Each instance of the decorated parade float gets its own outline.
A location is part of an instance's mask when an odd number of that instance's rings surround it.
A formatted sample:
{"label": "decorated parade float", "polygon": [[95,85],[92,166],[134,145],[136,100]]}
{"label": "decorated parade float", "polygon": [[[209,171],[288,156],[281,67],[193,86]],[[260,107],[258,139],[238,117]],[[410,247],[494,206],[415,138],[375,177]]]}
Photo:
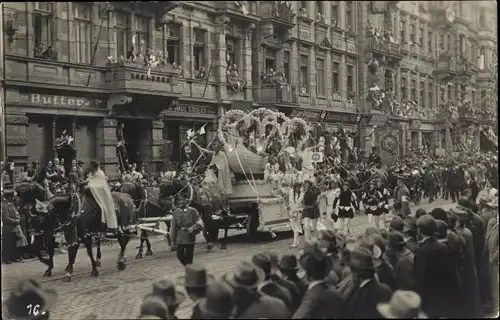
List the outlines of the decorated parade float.
{"label": "decorated parade float", "polygon": [[248,112],[237,110],[232,110],[226,113],[220,120],[217,137],[232,175],[230,187],[225,189],[231,215],[237,217],[230,228],[245,229],[251,239],[258,232],[272,232],[289,230],[289,225],[284,198],[288,188],[292,187],[294,183],[307,179],[314,180],[314,169],[313,162],[321,160],[319,154],[313,154],[312,146],[311,129],[305,121],[299,118],[290,119],[281,113],[263,108]]}

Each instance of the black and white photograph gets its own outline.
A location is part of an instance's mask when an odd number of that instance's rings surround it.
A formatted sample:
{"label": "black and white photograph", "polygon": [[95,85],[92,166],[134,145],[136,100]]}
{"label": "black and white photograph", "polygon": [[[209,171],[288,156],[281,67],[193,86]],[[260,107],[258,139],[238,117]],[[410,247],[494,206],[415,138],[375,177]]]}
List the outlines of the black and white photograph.
{"label": "black and white photograph", "polygon": [[498,44],[497,1],[188,1],[0,2],[0,78],[1,258],[2,320],[175,319],[482,319],[499,317]]}

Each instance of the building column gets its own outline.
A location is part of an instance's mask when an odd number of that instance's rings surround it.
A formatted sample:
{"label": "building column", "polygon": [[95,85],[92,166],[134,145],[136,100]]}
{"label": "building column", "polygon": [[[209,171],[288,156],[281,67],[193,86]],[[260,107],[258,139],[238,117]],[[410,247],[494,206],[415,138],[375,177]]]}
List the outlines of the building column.
{"label": "building column", "polygon": [[116,136],[117,122],[115,119],[104,119],[99,122],[98,127],[98,135],[97,139],[99,148],[99,153],[98,155],[101,168],[109,178],[116,178],[119,174],[118,170],[119,166],[118,167],[117,146],[117,140]]}

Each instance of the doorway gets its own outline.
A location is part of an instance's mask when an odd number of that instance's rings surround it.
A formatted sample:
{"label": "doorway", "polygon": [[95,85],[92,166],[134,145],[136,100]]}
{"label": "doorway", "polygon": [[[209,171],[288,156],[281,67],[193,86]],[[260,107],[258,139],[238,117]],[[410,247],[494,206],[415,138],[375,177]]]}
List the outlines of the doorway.
{"label": "doorway", "polygon": [[139,166],[143,161],[143,156],[145,156],[141,154],[141,143],[143,143],[143,133],[145,128],[146,120],[133,118],[135,119],[118,119],[118,125],[123,124],[123,137],[125,141],[125,147],[127,152],[128,162],[130,164],[136,163]]}

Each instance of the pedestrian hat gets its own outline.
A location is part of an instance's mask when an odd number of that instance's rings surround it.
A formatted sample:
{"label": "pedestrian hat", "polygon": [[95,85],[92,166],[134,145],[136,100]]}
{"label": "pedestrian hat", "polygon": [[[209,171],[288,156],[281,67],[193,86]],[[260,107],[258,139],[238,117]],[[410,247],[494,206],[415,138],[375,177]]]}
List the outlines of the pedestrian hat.
{"label": "pedestrian hat", "polygon": [[359,246],[359,245],[350,252],[348,264],[353,271],[362,271],[371,270],[375,269],[373,258],[373,252],[368,247],[364,246]]}
{"label": "pedestrian hat", "polygon": [[[468,198],[460,198],[457,203],[459,205],[463,207],[472,212],[477,213],[479,209],[476,203],[475,203],[471,200]],[[489,206],[489,203],[492,201],[488,201],[488,203],[484,203]],[[490,199],[486,199],[484,200],[488,200]]]}
{"label": "pedestrian hat", "polygon": [[142,319],[168,319],[168,306],[162,298],[154,295],[147,295],[144,299],[140,307],[140,315]]}
{"label": "pedestrian hat", "polygon": [[489,206],[493,208],[497,208],[499,207],[498,204],[498,197],[497,197],[493,199],[492,202],[489,203]]}
{"label": "pedestrian hat", "polygon": [[404,220],[403,231],[403,233],[410,231],[416,232],[417,230],[417,226],[415,217],[411,216],[406,216]]}
{"label": "pedestrian hat", "polygon": [[450,210],[450,212],[456,215],[459,220],[462,220],[466,218],[467,214],[466,209],[464,207],[457,205],[457,207]]}
{"label": "pedestrian hat", "polygon": [[417,219],[417,227],[421,229],[426,231],[425,235],[434,235],[436,230],[436,221],[432,216],[428,215],[423,215]]}
{"label": "pedestrian hat", "polygon": [[387,240],[382,237],[379,233],[375,233],[370,236],[371,240],[373,241],[374,247],[376,247],[381,251],[379,252],[378,250],[374,249],[374,258],[376,259],[380,259],[387,245]]}
{"label": "pedestrian hat", "polygon": [[328,267],[328,261],[326,255],[319,247],[317,243],[312,244],[306,244],[304,248],[304,252],[300,258],[299,263],[302,268],[307,274],[311,274],[313,272],[318,274],[323,273],[326,275]]}
{"label": "pedestrian hat", "polygon": [[43,289],[37,281],[33,279],[25,279],[17,283],[10,292],[10,295],[3,304],[3,319],[9,319],[24,320],[33,319],[46,313],[54,306],[57,301],[58,296],[55,290],[47,289]]}
{"label": "pedestrian hat", "polygon": [[485,193],[484,193],[480,195],[479,195],[478,199],[480,204],[486,205],[489,206],[493,199],[489,194]]}
{"label": "pedestrian hat", "polygon": [[402,247],[406,244],[406,242],[402,233],[394,230],[389,233],[388,242],[389,249],[390,248],[394,248],[398,249]]}
{"label": "pedestrian hat", "polygon": [[223,278],[227,283],[236,288],[241,288],[252,289],[256,288],[261,282],[265,280],[265,274],[263,270],[254,264],[250,262],[246,261],[242,261],[234,270],[227,273]]}
{"label": "pedestrian hat", "polygon": [[254,255],[251,260],[256,266],[263,270],[266,276],[269,276],[271,273],[271,257],[266,253],[261,253]]}
{"label": "pedestrian hat", "polygon": [[212,283],[207,287],[206,296],[200,300],[198,306],[201,313],[201,318],[228,319],[232,314],[234,309],[233,298],[233,293],[231,289],[227,284],[222,281],[217,281]]}
{"label": "pedestrian hat", "polygon": [[173,282],[169,279],[162,279],[153,283],[153,295],[160,297],[166,302],[168,306],[173,306],[180,305],[186,298],[185,294],[177,290]]}
{"label": "pedestrian hat", "polygon": [[448,226],[449,225],[445,222],[441,220],[436,220],[436,238],[438,239],[442,239],[447,238]]}
{"label": "pedestrian hat", "polygon": [[299,270],[298,262],[297,257],[293,254],[286,254],[282,256],[282,257],[279,264],[279,269],[283,271],[290,271],[295,272]]}
{"label": "pedestrian hat", "polygon": [[214,278],[212,275],[208,274],[206,268],[202,266],[194,264],[190,264],[185,267],[184,287],[189,288],[200,288],[207,287],[208,284],[214,280]]}
{"label": "pedestrian hat", "polygon": [[398,319],[428,318],[421,310],[421,300],[420,296],[416,293],[412,291],[397,290],[393,294],[389,303],[378,303],[377,308],[378,312],[386,319]]}
{"label": "pedestrian hat", "polygon": [[389,229],[401,232],[403,232],[404,226],[404,220],[400,217],[398,216],[394,216],[389,225]]}

